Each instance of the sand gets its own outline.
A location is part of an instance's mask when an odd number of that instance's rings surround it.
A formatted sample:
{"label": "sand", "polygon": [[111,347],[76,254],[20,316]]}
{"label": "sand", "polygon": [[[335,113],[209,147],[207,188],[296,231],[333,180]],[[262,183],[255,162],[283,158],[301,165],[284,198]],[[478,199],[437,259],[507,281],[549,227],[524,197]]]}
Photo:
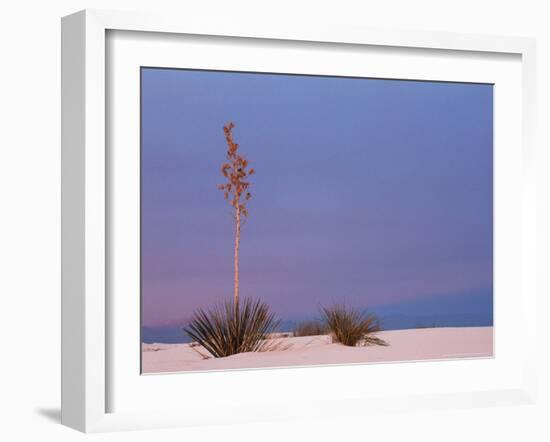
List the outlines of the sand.
{"label": "sand", "polygon": [[243,353],[223,358],[204,358],[208,353],[201,347],[188,344],[142,344],[142,373],[152,373],[257,368],[334,364],[404,361],[455,358],[489,357],[493,356],[493,327],[450,327],[401,330],[380,332],[376,335],[386,341],[390,346],[347,347],[337,343],[332,343],[330,336],[288,337],[276,338],[281,347],[275,351]]}

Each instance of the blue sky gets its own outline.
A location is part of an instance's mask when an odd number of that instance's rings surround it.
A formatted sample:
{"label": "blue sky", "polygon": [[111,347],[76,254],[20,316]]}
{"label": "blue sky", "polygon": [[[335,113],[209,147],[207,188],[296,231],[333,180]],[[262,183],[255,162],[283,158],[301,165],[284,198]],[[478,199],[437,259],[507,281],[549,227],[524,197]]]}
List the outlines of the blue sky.
{"label": "blue sky", "polygon": [[319,305],[340,302],[358,306],[381,306],[426,299],[443,300],[463,294],[473,301],[462,307],[466,311],[480,308],[471,293],[492,294],[492,200],[493,89],[491,85],[158,69],[143,68],[142,73],[142,198],[142,325],[156,326],[182,323],[198,308],[232,297],[234,228],[229,208],[216,186],[223,182],[220,167],[226,156],[222,125],[233,120],[235,139],[255,170],[249,218],[241,234],[241,296],[261,297],[284,319],[317,314]]}

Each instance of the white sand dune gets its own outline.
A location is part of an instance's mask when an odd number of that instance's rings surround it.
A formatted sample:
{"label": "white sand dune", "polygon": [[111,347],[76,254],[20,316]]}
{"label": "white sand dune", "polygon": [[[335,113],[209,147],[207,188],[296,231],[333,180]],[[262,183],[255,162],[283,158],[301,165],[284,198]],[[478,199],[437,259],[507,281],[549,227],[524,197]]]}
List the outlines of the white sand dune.
{"label": "white sand dune", "polygon": [[282,345],[277,350],[265,352],[249,352],[222,358],[205,358],[201,355],[208,355],[204,348],[187,344],[142,344],[142,373],[152,373],[233,369],[357,363],[400,361],[471,357],[489,357],[493,355],[493,327],[449,327],[387,331],[381,332],[376,335],[386,341],[390,346],[348,347],[332,342],[330,336],[289,337],[274,339]]}

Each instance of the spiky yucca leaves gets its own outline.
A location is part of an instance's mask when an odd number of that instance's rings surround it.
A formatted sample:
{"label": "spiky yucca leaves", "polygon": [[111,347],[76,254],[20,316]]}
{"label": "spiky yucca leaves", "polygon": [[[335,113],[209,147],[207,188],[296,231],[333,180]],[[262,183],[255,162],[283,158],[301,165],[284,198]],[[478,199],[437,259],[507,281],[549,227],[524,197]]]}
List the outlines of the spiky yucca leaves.
{"label": "spiky yucca leaves", "polygon": [[324,335],[328,333],[328,329],[325,323],[321,321],[317,320],[311,320],[298,323],[294,329],[293,335],[296,337],[309,336]]}
{"label": "spiky yucca leaves", "polygon": [[277,330],[280,322],[270,310],[269,306],[259,300],[254,300],[247,298],[236,302],[228,301],[209,310],[198,309],[184,330],[191,338],[202,346],[214,357],[224,357],[243,352],[253,352],[266,351],[270,349],[269,335]]}
{"label": "spiky yucca leaves", "polygon": [[345,305],[339,304],[327,308],[321,307],[323,318],[331,335],[335,341],[347,346],[384,345],[389,345],[384,341],[373,334],[381,330],[378,318],[371,314],[367,314],[355,309],[345,307]]}

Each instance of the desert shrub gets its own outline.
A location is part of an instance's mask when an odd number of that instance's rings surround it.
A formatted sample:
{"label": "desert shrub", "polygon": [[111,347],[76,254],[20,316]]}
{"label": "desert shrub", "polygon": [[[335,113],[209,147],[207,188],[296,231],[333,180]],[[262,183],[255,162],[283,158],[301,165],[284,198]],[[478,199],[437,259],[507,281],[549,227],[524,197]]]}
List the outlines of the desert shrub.
{"label": "desert shrub", "polygon": [[214,357],[224,357],[243,352],[255,352],[268,350],[270,344],[269,335],[277,330],[279,321],[270,310],[269,306],[259,300],[254,300],[248,298],[240,300],[235,305],[233,301],[227,301],[209,310],[200,309],[196,311],[187,326],[183,329],[191,338],[202,346]]}
{"label": "desert shrub", "polygon": [[387,343],[373,334],[381,330],[378,318],[372,314],[367,314],[363,312],[340,304],[329,307],[321,307],[324,321],[334,341],[347,346],[382,345],[387,345]]}
{"label": "desert shrub", "polygon": [[327,325],[323,322],[318,320],[308,320],[310,321],[305,321],[298,323],[294,329],[293,334],[295,337],[308,336],[323,335],[328,333]]}

